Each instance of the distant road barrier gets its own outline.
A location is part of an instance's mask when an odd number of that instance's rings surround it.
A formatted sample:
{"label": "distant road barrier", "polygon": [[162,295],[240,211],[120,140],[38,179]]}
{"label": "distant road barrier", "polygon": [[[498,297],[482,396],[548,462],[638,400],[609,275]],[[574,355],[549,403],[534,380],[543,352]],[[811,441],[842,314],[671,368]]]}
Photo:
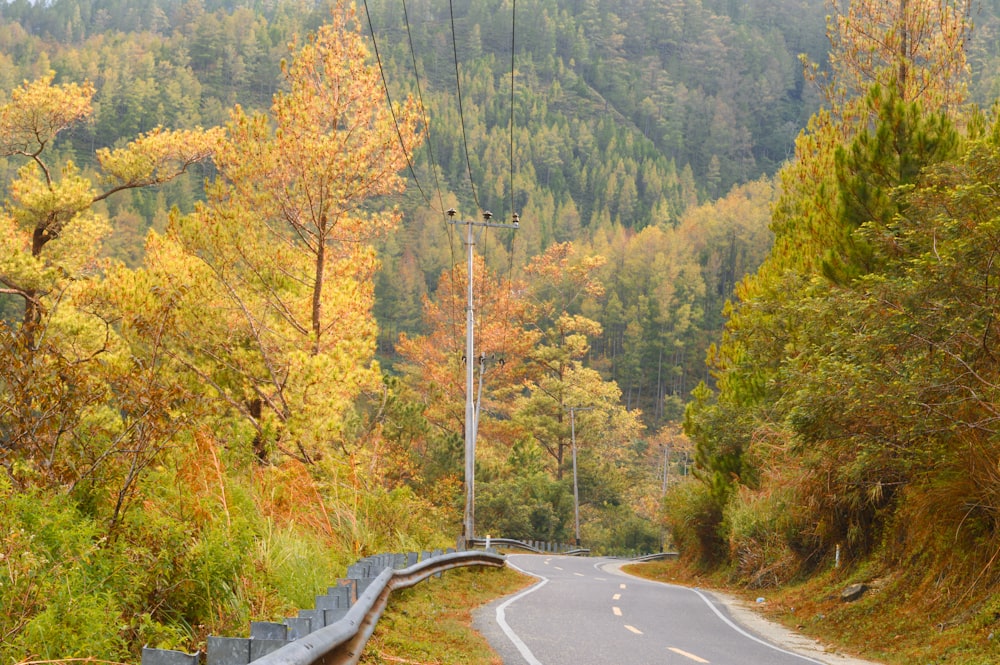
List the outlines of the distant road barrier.
{"label": "distant road barrier", "polygon": [[[589,548],[581,548],[574,545],[530,540],[526,541],[516,539],[488,537],[490,538],[475,538],[470,542],[476,546],[505,548],[510,549],[520,549],[535,553],[544,554],[551,553],[567,555],[587,555],[591,552]],[[628,558],[634,562],[645,562],[663,559],[677,559],[679,555],[677,552],[658,552]]]}
{"label": "distant road barrier", "polygon": [[537,541],[523,541],[515,539],[501,538],[494,538],[474,538],[471,542],[477,546],[515,548],[537,553],[554,553],[568,555],[582,555],[590,553],[590,549],[568,544]]}
{"label": "distant road barrier", "polygon": [[[446,554],[424,552],[419,561],[416,553],[382,555],[365,558],[348,568],[348,578],[342,579],[323,596],[316,597],[316,609],[298,611],[300,616],[286,619],[284,623],[251,622],[251,638],[208,637],[206,665],[316,665],[356,665],[385,608],[392,591],[411,587],[428,578],[454,568],[469,566],[504,567],[506,557],[492,552],[449,550]],[[176,651],[143,648],[142,665],[198,665],[201,653],[189,654]]]}
{"label": "distant road barrier", "polygon": [[635,557],[629,560],[636,562],[645,562],[664,559],[673,560],[679,557],[679,552],[661,552]]}

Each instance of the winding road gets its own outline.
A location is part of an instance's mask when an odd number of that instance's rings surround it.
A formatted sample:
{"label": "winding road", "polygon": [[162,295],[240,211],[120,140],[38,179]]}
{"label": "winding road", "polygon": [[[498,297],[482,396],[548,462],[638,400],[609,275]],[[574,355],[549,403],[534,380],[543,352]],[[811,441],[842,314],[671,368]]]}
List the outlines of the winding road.
{"label": "winding road", "polygon": [[507,564],[539,579],[538,583],[515,595],[493,603],[477,613],[476,627],[500,654],[505,665],[674,665],[712,664],[717,665],[819,665],[848,662],[840,658],[808,655],[771,642],[735,621],[727,607],[709,592],[635,578],[619,571],[622,561],[561,556],[509,555]]}

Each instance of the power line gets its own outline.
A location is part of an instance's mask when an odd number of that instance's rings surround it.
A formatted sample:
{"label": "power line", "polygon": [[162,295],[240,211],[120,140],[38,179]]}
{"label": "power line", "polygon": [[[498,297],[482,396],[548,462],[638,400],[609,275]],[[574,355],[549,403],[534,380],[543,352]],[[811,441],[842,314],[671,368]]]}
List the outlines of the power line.
{"label": "power line", "polygon": [[[443,211],[444,207],[442,191],[436,168],[429,115],[423,98],[418,65],[413,40],[412,31],[405,0],[402,0],[404,20],[416,84],[417,94],[427,133],[429,160],[439,204],[438,211]],[[459,115],[467,168],[472,195],[477,208],[482,210],[472,170],[468,136],[464,115],[464,103],[461,86],[460,71],[457,49],[457,31],[453,3],[449,0],[449,7]],[[434,207],[418,178],[410,154],[403,141],[399,123],[392,105],[392,100],[376,38],[368,2],[364,0],[364,4],[375,55],[400,144],[403,149],[409,170],[421,195],[430,208]],[[512,16],[511,45],[511,77],[509,127],[509,158],[510,206],[513,211],[515,203],[514,160],[515,145],[514,110],[516,78],[515,74],[516,56],[516,0],[514,0]],[[512,280],[514,246],[512,241],[509,253],[504,311],[509,313],[509,303]],[[452,278],[453,290],[455,285],[454,273],[455,259],[453,230],[449,224],[449,245],[452,255]],[[481,241],[487,243],[488,227],[483,229]],[[504,325],[502,345],[506,346],[506,325]],[[480,308],[480,324],[486,311]],[[516,226],[518,219],[517,212],[512,215]],[[457,322],[453,313],[453,325]],[[467,278],[472,281],[471,273]]]}
{"label": "power line", "polygon": [[513,0],[512,7],[511,53],[511,80],[510,103],[510,151],[509,155],[510,177],[510,195],[511,213],[516,214],[514,191],[514,127],[515,75],[515,40],[516,18],[516,0]]}
{"label": "power line", "polygon": [[[402,1],[405,29],[414,72],[417,94],[427,133],[427,144],[429,160],[429,168],[433,177],[439,203],[438,212],[444,213],[443,195],[437,171],[436,161],[434,155],[430,118],[423,98],[418,65],[413,42],[412,31],[405,0]],[[453,228],[451,224],[446,224],[449,238],[449,248],[451,255],[451,284],[452,294],[450,300],[451,318],[454,338],[457,339],[457,319],[455,305],[455,272],[454,267],[456,263]],[[427,204],[433,209],[429,202]]]}
{"label": "power line", "polygon": [[396,114],[393,105],[384,70],[378,48],[367,0],[364,0],[364,5],[377,63],[383,84],[389,108],[393,121],[398,139],[406,159],[409,170],[419,191],[427,204],[432,207],[431,203],[420,184],[410,157],[410,153],[404,143]]}
{"label": "power line", "polygon": [[[515,207],[514,157],[514,113],[515,91],[515,45],[516,23],[516,0],[512,1],[511,58],[511,71],[510,112],[509,168],[510,180],[510,205],[512,220],[516,225],[519,221],[519,217]],[[509,325],[510,302],[512,287],[512,277],[516,235],[511,238],[508,258],[507,281],[507,287],[504,291],[504,315],[502,325],[501,348],[505,351],[507,344],[507,332]]]}
{"label": "power line", "polygon": [[471,161],[465,124],[464,115],[457,50],[457,42],[453,4],[453,0],[449,0],[449,7],[451,27],[453,42],[453,52],[455,67],[457,96],[459,108],[460,121],[462,132],[464,148],[467,166],[473,198],[477,209],[482,211],[482,207],[479,201],[475,186],[471,165]]}
{"label": "power line", "polygon": [[429,156],[429,167],[432,173],[440,207],[438,212],[443,213],[444,209],[443,198],[437,172],[436,163],[433,152],[430,119],[423,99],[418,66],[414,48],[410,24],[405,0],[402,0],[404,19],[407,35],[409,48],[413,65],[417,94],[427,133],[427,144]]}
{"label": "power line", "polygon": [[[429,157],[429,168],[432,174],[439,204],[438,212],[444,212],[443,196],[437,171],[433,148],[433,142],[430,119],[422,93],[419,70],[413,42],[412,31],[405,0],[402,0],[403,13],[408,45],[412,61],[418,99],[427,134],[426,140]],[[375,54],[386,95],[396,128],[397,136],[406,157],[409,170],[418,189],[429,208],[434,209],[433,204],[421,186],[408,152],[404,144],[392,105],[391,97],[379,52],[368,3],[364,0],[364,5]],[[456,259],[454,251],[454,242],[452,227],[448,224],[449,242],[452,258],[452,286],[454,290],[454,267]],[[457,324],[455,319],[454,296],[452,302],[452,315],[453,333],[457,336]]]}

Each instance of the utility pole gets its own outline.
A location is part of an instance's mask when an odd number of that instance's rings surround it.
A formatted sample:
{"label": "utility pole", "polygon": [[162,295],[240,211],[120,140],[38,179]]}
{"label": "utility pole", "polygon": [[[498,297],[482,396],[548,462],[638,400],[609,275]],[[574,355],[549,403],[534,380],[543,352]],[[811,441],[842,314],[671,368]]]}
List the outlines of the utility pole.
{"label": "utility pole", "polygon": [[473,391],[475,359],[474,346],[474,281],[473,277],[474,261],[474,227],[519,228],[519,218],[515,212],[512,224],[490,222],[493,213],[487,211],[483,213],[483,222],[455,220],[456,209],[449,209],[447,213],[450,225],[466,225],[467,271],[466,346],[465,362],[466,366],[465,462],[465,481],[466,491],[463,527],[463,538],[467,549],[472,547],[472,541],[474,537],[474,492],[476,423]]}
{"label": "utility pole", "polygon": [[663,447],[664,454],[663,463],[662,486],[662,492],[661,497],[665,496],[669,483],[668,479],[669,467],[669,462],[672,450],[672,446],[668,444]]}
{"label": "utility pole", "polygon": [[577,407],[571,406],[566,408],[569,410],[571,418],[571,441],[572,453],[573,475],[573,483],[575,518],[575,544],[579,547],[581,543],[580,532],[579,501],[577,463],[577,452],[575,440],[575,412],[593,410],[594,407]]}

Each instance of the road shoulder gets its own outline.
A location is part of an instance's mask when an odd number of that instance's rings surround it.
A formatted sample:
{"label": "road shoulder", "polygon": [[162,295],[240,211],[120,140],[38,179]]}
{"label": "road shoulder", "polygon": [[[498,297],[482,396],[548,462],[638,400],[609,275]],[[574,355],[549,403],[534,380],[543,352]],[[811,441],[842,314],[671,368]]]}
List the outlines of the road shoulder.
{"label": "road shoulder", "polygon": [[[828,647],[813,639],[795,632],[778,623],[770,620],[760,614],[753,605],[733,596],[712,590],[710,595],[724,605],[733,619],[744,628],[764,639],[791,651],[801,654],[830,665],[879,665],[876,661],[866,660],[839,653],[835,649]],[[667,584],[628,574],[620,568],[630,562],[624,561],[605,564],[602,568],[624,576],[661,584]]]}

